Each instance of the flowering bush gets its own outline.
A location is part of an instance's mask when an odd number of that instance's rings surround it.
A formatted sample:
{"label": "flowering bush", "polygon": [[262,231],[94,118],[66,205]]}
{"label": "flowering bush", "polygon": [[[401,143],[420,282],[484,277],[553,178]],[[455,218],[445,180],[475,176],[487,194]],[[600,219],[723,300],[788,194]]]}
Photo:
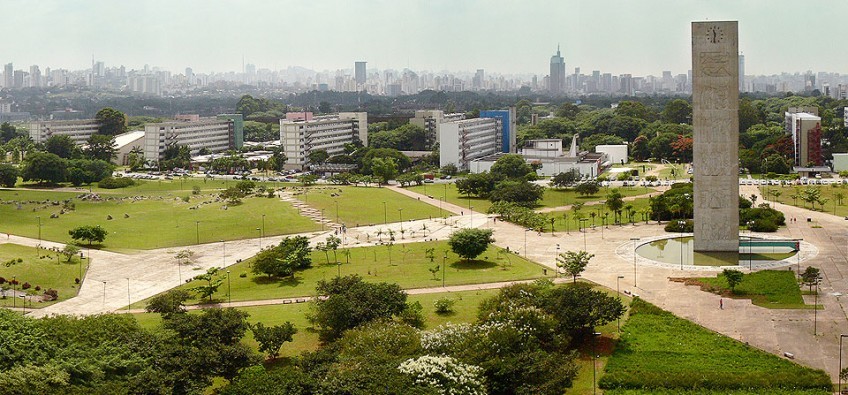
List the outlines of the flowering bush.
{"label": "flowering bush", "polygon": [[437,390],[439,394],[460,395],[480,395],[487,394],[482,376],[483,369],[477,366],[462,363],[450,357],[424,355],[420,357],[409,359],[400,364],[398,370],[413,377],[415,384],[426,385]]}

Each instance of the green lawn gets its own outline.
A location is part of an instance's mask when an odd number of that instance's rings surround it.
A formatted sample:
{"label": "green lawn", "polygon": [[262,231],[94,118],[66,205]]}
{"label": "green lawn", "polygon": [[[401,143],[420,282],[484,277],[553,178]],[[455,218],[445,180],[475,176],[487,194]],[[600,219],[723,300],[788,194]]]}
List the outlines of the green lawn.
{"label": "green lawn", "polygon": [[[634,300],[631,306],[630,318],[622,330],[621,339],[606,366],[604,375],[601,379],[601,387],[609,389],[630,389],[644,392],[617,391],[605,391],[609,394],[686,393],[697,394],[713,392],[724,394],[731,390],[747,390],[738,394],[759,393],[792,393],[778,389],[794,390],[807,389],[809,394],[826,394],[831,384],[828,376],[824,371],[811,369],[762,351],[735,340],[711,331],[640,300]],[[759,392],[765,390],[773,392]]]}
{"label": "green lawn", "polygon": [[[120,192],[101,195],[102,201],[81,201],[76,192],[30,191],[1,189],[0,194],[0,217],[4,218],[5,232],[34,238],[39,237],[39,216],[41,223],[41,235],[43,239],[59,242],[69,242],[68,230],[81,225],[100,225],[109,232],[103,248],[111,250],[147,249],[185,245],[215,241],[258,237],[264,216],[265,235],[276,235],[311,231],[320,229],[320,225],[300,215],[289,203],[274,199],[254,197],[244,199],[243,204],[223,209],[225,202],[215,202],[216,195],[205,192],[195,196],[190,193],[169,193],[164,195]],[[51,214],[58,214],[62,210],[61,201],[72,199],[76,208],[52,220]],[[179,198],[190,195],[190,201],[186,203]],[[133,200],[129,196],[143,196],[143,200]],[[24,202],[19,209],[12,201]]]}
{"label": "green lawn", "polygon": [[[313,295],[318,281],[331,279],[339,274],[343,275],[358,274],[366,281],[397,283],[403,288],[415,288],[438,287],[442,285],[442,268],[434,275],[428,269],[442,264],[444,252],[448,251],[447,265],[445,273],[445,286],[528,279],[543,277],[544,267],[512,253],[499,253],[500,248],[492,246],[475,261],[466,263],[451,252],[446,241],[421,243],[396,244],[391,247],[391,264],[388,246],[360,247],[350,249],[350,262],[347,263],[343,250],[339,250],[336,255],[341,264],[336,266],[332,251],[329,253],[330,265],[324,252],[316,251],[312,253],[313,267],[296,273],[295,278],[278,279],[251,273],[252,258],[229,267],[231,277],[229,285],[233,301],[273,299]],[[226,280],[215,296],[219,301],[228,301]],[[434,248],[435,260],[432,264],[425,255],[426,248]],[[181,286],[182,290],[193,288],[195,284],[189,283]],[[195,275],[189,269],[184,271],[184,277]],[[135,307],[144,307],[145,302],[138,302]],[[189,303],[198,303],[196,298]],[[553,276],[552,270],[548,273]]]}
{"label": "green lawn", "polygon": [[[431,329],[446,323],[455,323],[472,322],[476,319],[477,307],[482,300],[496,294],[500,290],[482,290],[478,291],[469,291],[415,295],[408,296],[408,302],[418,302],[422,305],[425,318],[426,328]],[[310,310],[311,303],[301,303],[297,304],[247,307],[239,309],[250,313],[249,321],[252,323],[261,322],[267,326],[279,325],[287,321],[291,322],[297,327],[298,332],[294,337],[293,342],[285,344],[282,349],[281,356],[296,356],[302,352],[316,350],[319,344],[318,334],[314,331],[306,318],[306,313]],[[157,328],[161,322],[160,315],[152,313],[134,314],[140,325],[151,330]],[[455,300],[453,313],[445,315],[436,314],[433,302],[443,297],[447,297]],[[245,340],[255,350],[258,346],[249,330]]]}
{"label": "green lawn", "polygon": [[[409,190],[431,196],[437,199],[446,197],[446,201],[464,208],[473,207],[476,212],[486,212],[492,204],[488,199],[469,197],[459,194],[454,183],[448,184],[434,184],[409,187]],[[547,188],[542,199],[536,208],[557,207],[567,205],[605,200],[606,193],[609,193],[609,188],[602,188],[596,195],[586,196],[582,196],[570,189],[559,189]],[[625,197],[649,193],[656,190],[652,188],[636,187],[619,188],[619,192]]]}
{"label": "green lawn", "polygon": [[[84,274],[88,264],[87,260],[80,261],[79,256],[75,256],[69,263],[63,255],[57,261],[57,253],[14,244],[0,244],[0,276],[10,282],[14,276],[20,284],[16,286],[17,291],[21,291],[21,285],[27,281],[31,286],[29,291],[40,295],[47,289],[52,288],[58,291],[59,301],[68,299],[76,295],[78,290],[75,284],[75,279],[80,278],[80,271]],[[21,307],[22,299],[14,299],[10,296],[4,299],[0,298],[0,306],[14,306]],[[37,303],[32,306],[37,308],[57,302],[56,301],[44,303]],[[23,262],[6,265],[10,260],[16,260],[21,257]],[[8,283],[3,283],[2,288],[11,287]],[[42,291],[34,291],[36,286],[40,287]]]}
{"label": "green lawn", "polygon": [[[822,211],[842,217],[848,216],[848,186],[841,184],[835,184],[831,185],[805,186],[760,186],[759,189],[762,196],[768,200],[803,208],[813,209],[812,205],[803,201],[800,197],[805,189],[811,188],[820,190],[821,197],[828,200],[823,210],[820,204],[816,203],[814,208],[818,211]],[[835,195],[841,194],[842,198],[841,202]],[[772,195],[773,192],[781,194],[778,196]],[[797,198],[793,198],[792,195],[797,195]]]}
{"label": "green lawn", "polygon": [[[604,206],[606,205],[596,204],[584,206],[580,211],[582,216],[587,219],[586,225],[590,226],[594,225],[599,226],[604,223],[603,216],[607,215],[606,222],[608,226],[612,226],[613,218],[613,213]],[[548,216],[556,219],[555,226],[556,231],[568,230],[568,232],[577,230],[580,222],[575,220],[574,211],[570,210],[559,210],[546,213]],[[644,222],[641,212],[642,210],[650,207],[649,198],[638,198],[631,201],[625,201],[625,207],[630,204],[636,212],[632,218],[635,223]],[[626,224],[630,222],[631,218],[623,211],[621,221]],[[594,217],[590,216],[594,213]]]}
{"label": "green lawn", "polygon": [[338,221],[351,227],[389,222],[395,222],[422,219],[441,216],[439,208],[395,192],[389,188],[342,186],[313,186],[308,188],[288,188],[288,191],[298,199],[319,210],[323,210],[326,218],[335,221],[338,215]]}
{"label": "green lawn", "polygon": [[742,282],[735,287],[735,292],[731,293],[725,277],[721,273],[716,277],[698,278],[694,280],[702,285],[702,289],[730,297],[751,299],[753,304],[763,307],[772,308],[814,308],[814,306],[805,305],[794,272],[785,270],[765,270],[748,274],[744,274]]}

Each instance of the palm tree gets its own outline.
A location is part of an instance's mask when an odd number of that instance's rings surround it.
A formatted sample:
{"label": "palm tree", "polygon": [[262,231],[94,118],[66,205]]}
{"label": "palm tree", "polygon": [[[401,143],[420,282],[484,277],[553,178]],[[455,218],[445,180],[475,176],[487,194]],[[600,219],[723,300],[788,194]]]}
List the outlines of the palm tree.
{"label": "palm tree", "polygon": [[840,192],[837,192],[833,194],[833,197],[837,200],[837,204],[841,206],[842,204],[842,202],[845,197],[844,193]]}

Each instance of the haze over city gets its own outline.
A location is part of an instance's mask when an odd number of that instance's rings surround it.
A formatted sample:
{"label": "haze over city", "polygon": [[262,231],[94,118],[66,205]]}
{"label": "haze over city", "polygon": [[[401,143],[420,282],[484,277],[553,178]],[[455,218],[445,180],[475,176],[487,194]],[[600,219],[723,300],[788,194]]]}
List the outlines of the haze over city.
{"label": "haze over city", "polygon": [[[545,75],[548,59],[560,44],[567,68],[578,67],[638,75],[659,74],[663,69],[684,74],[690,67],[690,22],[694,20],[739,20],[740,50],[746,57],[746,74],[772,74],[784,72],[825,71],[847,73],[848,54],[833,50],[828,37],[840,37],[841,25],[828,22],[826,16],[848,13],[848,3],[836,0],[806,1],[803,10],[819,14],[818,23],[799,23],[798,9],[763,0],[739,1],[541,1],[517,2],[504,0],[438,1],[329,1],[315,2],[258,0],[254,1],[212,0],[117,2],[104,0],[56,1],[5,0],[5,9],[20,11],[0,24],[0,32],[5,38],[2,60],[22,65],[34,64],[72,69],[90,68],[92,57],[109,65],[124,65],[131,70],[148,65],[176,71],[191,67],[198,72],[240,71],[244,62],[273,70],[297,65],[315,70],[350,69],[354,60],[368,61],[368,68],[467,71],[483,68],[492,73]],[[802,42],[803,56],[796,50]]]}

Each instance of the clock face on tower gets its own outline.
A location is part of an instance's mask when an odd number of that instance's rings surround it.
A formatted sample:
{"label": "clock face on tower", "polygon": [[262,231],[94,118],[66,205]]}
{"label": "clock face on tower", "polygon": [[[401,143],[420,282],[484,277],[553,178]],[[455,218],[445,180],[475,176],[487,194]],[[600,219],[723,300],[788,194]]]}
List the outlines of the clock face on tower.
{"label": "clock face on tower", "polygon": [[722,42],[724,38],[724,34],[722,29],[717,26],[709,26],[706,31],[706,38],[708,43],[716,44]]}

